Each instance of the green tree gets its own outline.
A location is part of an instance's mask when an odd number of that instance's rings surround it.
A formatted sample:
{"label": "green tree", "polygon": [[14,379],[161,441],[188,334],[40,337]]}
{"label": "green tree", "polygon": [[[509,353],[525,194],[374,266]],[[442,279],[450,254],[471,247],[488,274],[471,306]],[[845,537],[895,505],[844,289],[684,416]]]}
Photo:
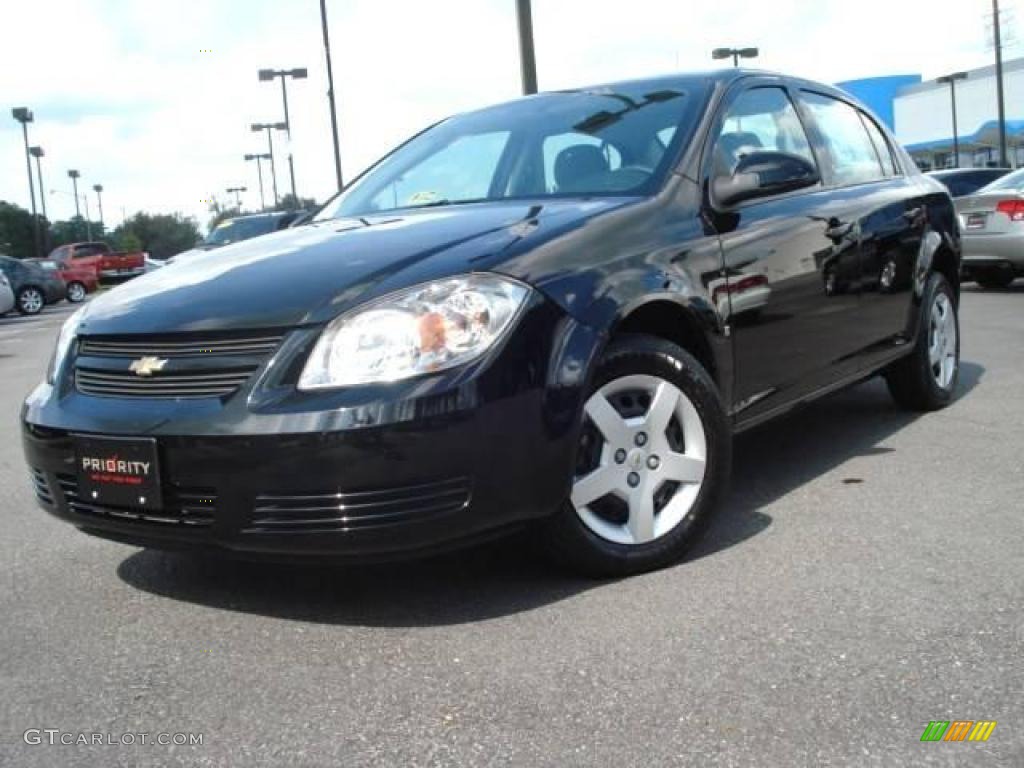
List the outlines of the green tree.
{"label": "green tree", "polygon": [[314,198],[304,198],[300,197],[296,199],[291,193],[286,193],[281,199],[275,210],[284,211],[300,209],[309,211],[313,210],[319,206]]}
{"label": "green tree", "polygon": [[165,259],[194,247],[199,239],[199,230],[195,220],[179,213],[173,214],[151,214],[140,212],[128,219],[111,234],[115,243],[121,243],[131,236],[141,246],[141,250],[148,251],[154,258]]}
{"label": "green tree", "polygon": [[[15,258],[28,258],[36,256],[32,214],[28,211],[15,204],[0,201],[0,252]],[[40,216],[36,215],[40,225],[40,232],[44,239],[43,247],[45,251],[48,222]]]}
{"label": "green tree", "polygon": [[73,217],[69,220],[54,222],[51,229],[52,248],[69,243],[83,242],[91,240],[96,241],[103,240],[106,235],[104,228],[99,222],[88,222],[82,217]]}

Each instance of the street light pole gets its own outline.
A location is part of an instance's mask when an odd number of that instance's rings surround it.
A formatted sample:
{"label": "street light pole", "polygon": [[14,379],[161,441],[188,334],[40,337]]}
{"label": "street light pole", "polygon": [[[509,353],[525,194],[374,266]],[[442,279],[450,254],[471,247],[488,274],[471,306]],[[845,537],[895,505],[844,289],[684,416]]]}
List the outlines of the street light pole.
{"label": "street light pole", "polygon": [[[37,215],[34,185],[31,166],[29,140],[27,130],[27,124],[34,121],[34,114],[27,107],[12,108],[12,117],[22,124],[25,151],[26,165],[29,183],[33,224],[34,252],[36,257],[42,257],[40,241],[39,221]],[[42,195],[42,188],[39,193]]]}
{"label": "street light pole", "polygon": [[995,49],[999,129],[1000,155],[1000,165],[1005,168],[1009,166],[1007,150],[1004,79],[1004,72],[1002,52],[1001,21],[1000,15],[999,0],[992,0],[993,12],[994,45]]}
{"label": "street light pole", "polygon": [[32,156],[36,158],[37,174],[37,179],[43,220],[47,220],[47,214],[42,174],[41,169],[41,158],[46,154],[41,146],[32,146],[29,151]]}
{"label": "street light pole", "polygon": [[717,60],[733,59],[734,67],[739,67],[739,62],[740,58],[751,59],[759,57],[759,49],[755,47],[749,47],[747,48],[717,48],[712,51],[712,59]]}
{"label": "street light pole", "polygon": [[84,202],[86,215],[86,226],[87,238],[88,242],[93,240],[93,235],[91,227],[91,214],[89,210],[88,197],[86,193],[82,198]]}
{"label": "street light pole", "polygon": [[240,195],[247,191],[247,187],[241,186],[243,187],[235,187],[227,188],[226,191],[229,194],[234,194],[236,198],[236,206],[237,210],[241,211],[241,200]]}
{"label": "street light pole", "polygon": [[288,160],[292,197],[297,208],[298,202],[295,180],[293,154],[291,144],[291,133],[286,81],[289,76],[295,79],[305,79],[308,75],[307,68],[296,68],[289,70],[260,69],[258,75],[260,81],[271,81],[276,78],[280,78],[281,83],[284,114],[284,122],[289,143]]}
{"label": "street light pole", "polygon": [[958,128],[956,94],[956,81],[966,80],[968,77],[968,72],[957,72],[952,74],[938,78],[937,82],[941,84],[949,84],[951,93],[953,136],[954,152],[954,168],[960,168],[960,157]]}
{"label": "street light pole", "polygon": [[516,0],[522,87],[524,95],[534,94],[538,91],[535,52],[533,30],[531,0]]}
{"label": "street light pole", "polygon": [[326,0],[320,0],[320,5],[322,28],[322,34],[325,48],[328,89],[327,93],[329,104],[337,186],[338,193],[343,189],[343,182],[338,131],[336,102],[335,100],[331,53],[327,20]]}
{"label": "street light pole", "polygon": [[80,176],[80,171],[73,169],[67,172],[69,177],[72,178],[76,212],[76,218],[81,219],[81,214],[79,206],[79,199],[77,185],[77,181]]}
{"label": "street light pole", "polygon": [[105,229],[102,201],[103,186],[100,184],[96,184],[92,187],[97,196],[101,229]]}
{"label": "street light pole", "polygon": [[275,208],[279,205],[279,201],[272,135],[272,130],[285,130],[285,123],[255,123],[251,125],[251,130],[255,133],[266,129],[268,142],[268,153],[270,156],[271,174]]}
{"label": "street light pole", "polygon": [[269,159],[270,156],[265,154],[244,154],[244,160],[249,161],[255,160],[257,164],[258,177],[261,206],[261,210],[265,212],[266,208],[264,194],[262,171],[262,167],[261,163],[263,159]]}

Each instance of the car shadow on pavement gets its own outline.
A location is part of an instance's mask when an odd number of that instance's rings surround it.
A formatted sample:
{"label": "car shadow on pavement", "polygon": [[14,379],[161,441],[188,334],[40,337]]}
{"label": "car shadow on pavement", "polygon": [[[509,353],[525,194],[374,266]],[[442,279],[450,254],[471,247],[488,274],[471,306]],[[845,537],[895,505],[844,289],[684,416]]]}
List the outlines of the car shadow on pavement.
{"label": "car shadow on pavement", "polygon": [[[511,615],[557,602],[601,586],[603,582],[576,577],[547,562],[530,532],[523,532],[478,547],[418,561],[356,567],[334,567],[255,563],[214,557],[143,550],[129,556],[118,566],[118,577],[131,586],[156,595],[207,606],[279,618],[329,624],[406,627],[452,625]],[[773,520],[760,510],[851,458],[893,451],[879,444],[918,418],[896,408],[878,379],[815,403],[784,419],[736,437],[732,490],[706,535],[680,567],[747,541],[768,527]],[[961,398],[978,384],[984,369],[974,363],[962,364]]]}

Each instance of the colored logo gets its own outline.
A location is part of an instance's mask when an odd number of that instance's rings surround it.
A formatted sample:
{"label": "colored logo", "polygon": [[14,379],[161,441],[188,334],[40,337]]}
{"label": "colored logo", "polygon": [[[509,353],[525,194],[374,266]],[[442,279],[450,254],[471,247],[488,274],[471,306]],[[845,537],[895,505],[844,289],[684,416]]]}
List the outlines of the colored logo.
{"label": "colored logo", "polygon": [[971,741],[984,742],[989,739],[997,723],[996,721],[930,721],[926,727],[921,737],[922,742],[930,742],[941,741],[954,742]]}

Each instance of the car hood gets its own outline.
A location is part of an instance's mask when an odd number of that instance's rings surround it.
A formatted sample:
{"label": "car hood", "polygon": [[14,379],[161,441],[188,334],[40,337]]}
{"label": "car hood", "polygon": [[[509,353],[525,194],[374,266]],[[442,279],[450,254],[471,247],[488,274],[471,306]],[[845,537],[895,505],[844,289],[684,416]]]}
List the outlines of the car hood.
{"label": "car hood", "polygon": [[471,271],[497,270],[515,256],[585,224],[595,216],[636,202],[637,198],[606,198],[598,199],[483,203],[325,221],[204,252],[202,258],[188,258],[137,278],[91,301],[80,332],[92,334],[160,333],[258,328],[267,329],[320,323],[373,298],[410,285]]}

